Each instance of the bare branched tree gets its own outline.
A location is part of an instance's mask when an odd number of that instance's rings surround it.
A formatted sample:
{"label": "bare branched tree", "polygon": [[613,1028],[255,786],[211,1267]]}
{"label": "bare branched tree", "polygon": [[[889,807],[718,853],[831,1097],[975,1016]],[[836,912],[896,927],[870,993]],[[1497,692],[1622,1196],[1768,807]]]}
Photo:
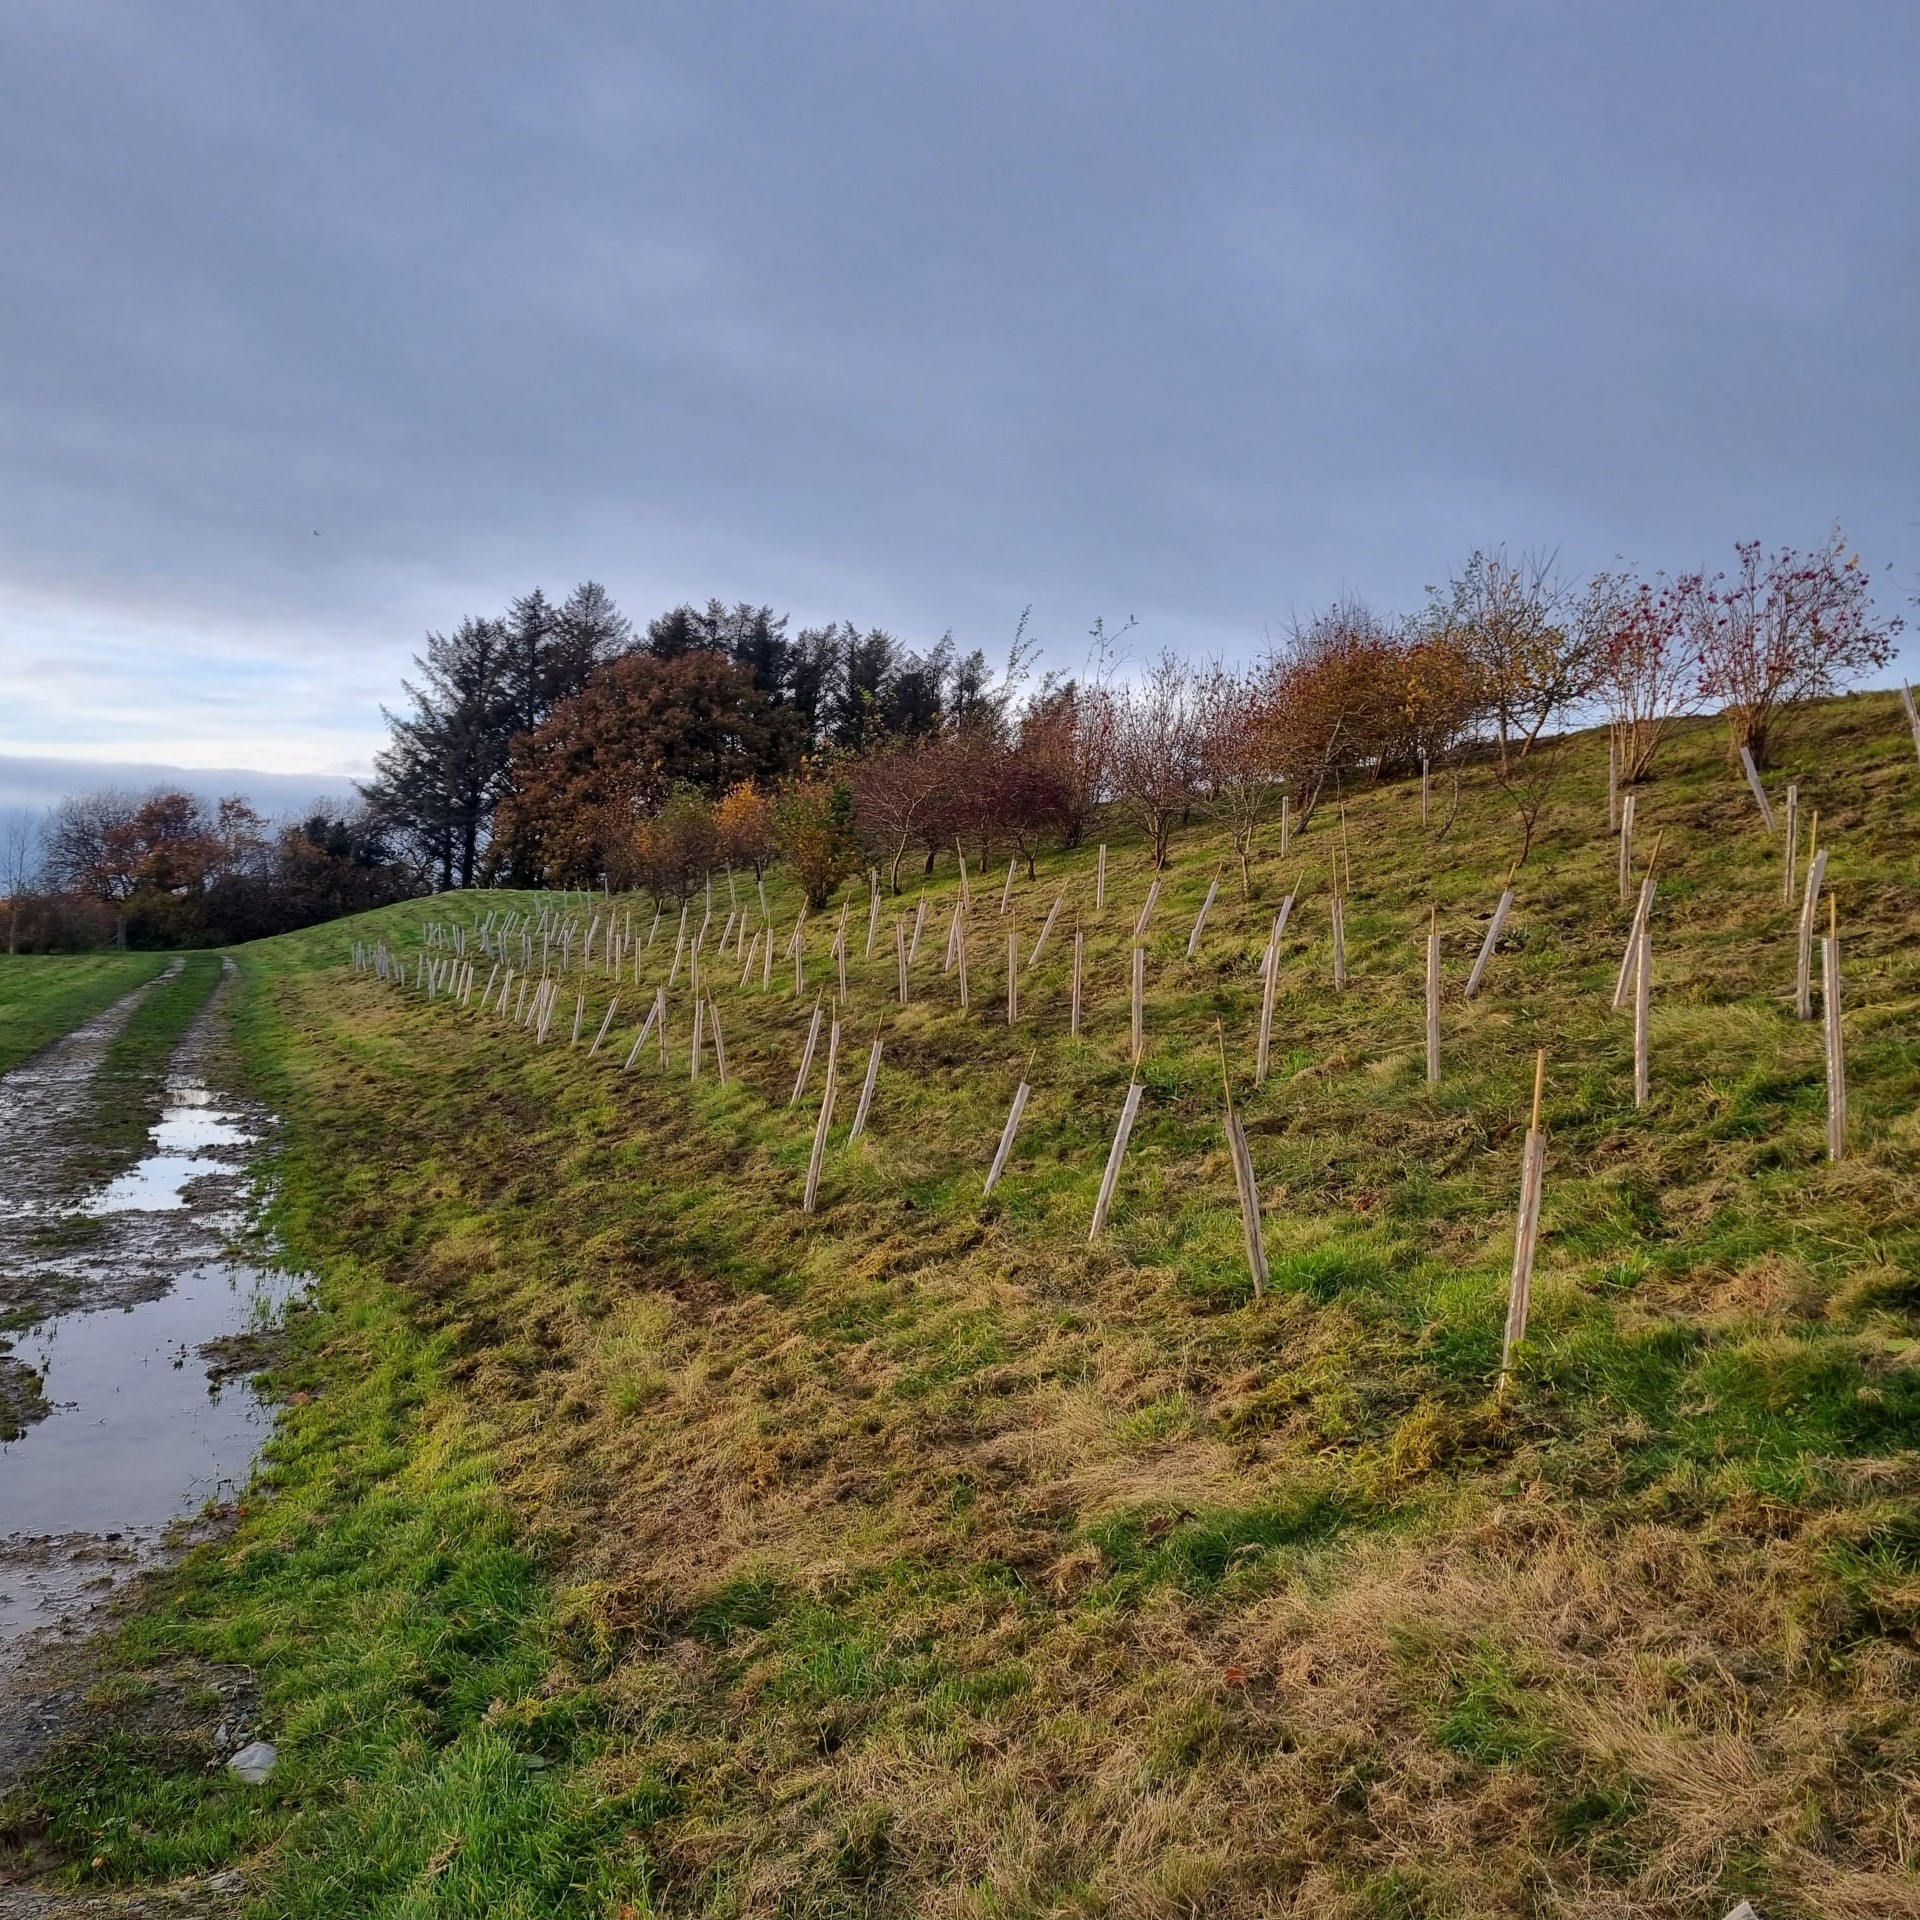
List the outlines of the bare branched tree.
{"label": "bare branched tree", "polygon": [[1115,696],[1113,781],[1117,801],[1135,818],[1152,843],[1154,868],[1164,868],[1172,829],[1193,805],[1198,794],[1201,772],[1199,728],[1191,669],[1170,652],[1164,652],[1138,683],[1122,687]]}

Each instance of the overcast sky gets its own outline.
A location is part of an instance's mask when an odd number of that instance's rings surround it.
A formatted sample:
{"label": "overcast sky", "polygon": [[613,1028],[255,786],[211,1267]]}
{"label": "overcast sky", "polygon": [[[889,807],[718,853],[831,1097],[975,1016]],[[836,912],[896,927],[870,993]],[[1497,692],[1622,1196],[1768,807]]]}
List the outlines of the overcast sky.
{"label": "overcast sky", "polygon": [[1719,560],[1738,536],[1804,545],[1842,520],[1900,611],[1920,584],[1919,6],[1740,0],[1726,4],[1245,4],[577,5],[11,0],[0,11],[0,752],[312,771],[362,768],[420,635],[529,587],[600,577],[636,617],[711,594],[1002,651],[1025,605],[1054,665],[1078,666],[1090,622],[1139,616],[1138,643],[1245,656],[1289,616],[1348,590],[1407,609],[1477,543],[1556,548],[1576,571],[1624,556],[1650,569]]}

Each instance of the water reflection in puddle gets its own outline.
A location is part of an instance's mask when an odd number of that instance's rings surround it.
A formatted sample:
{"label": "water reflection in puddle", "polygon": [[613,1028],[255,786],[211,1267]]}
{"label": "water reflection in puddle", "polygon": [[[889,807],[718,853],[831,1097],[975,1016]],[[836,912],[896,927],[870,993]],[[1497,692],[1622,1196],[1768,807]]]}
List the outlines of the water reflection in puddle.
{"label": "water reflection in puddle", "polygon": [[[202,1350],[208,1343],[269,1325],[298,1287],[292,1276],[228,1257],[227,1239],[238,1223],[234,1180],[256,1135],[242,1115],[222,1108],[200,1082],[172,1082],[144,1160],[78,1205],[34,1205],[35,1214],[115,1215],[113,1264],[84,1254],[66,1266],[82,1284],[93,1267],[98,1291],[131,1260],[158,1263],[169,1284],[161,1296],[125,1305],[82,1307],[48,1318],[13,1340],[13,1357],[37,1372],[50,1413],[0,1448],[0,1644],[59,1616],[91,1590],[110,1586],[157,1545],[168,1523],[243,1485],[272,1420],[245,1376],[215,1381]],[[151,1233],[141,1230],[141,1214],[157,1215]]]}

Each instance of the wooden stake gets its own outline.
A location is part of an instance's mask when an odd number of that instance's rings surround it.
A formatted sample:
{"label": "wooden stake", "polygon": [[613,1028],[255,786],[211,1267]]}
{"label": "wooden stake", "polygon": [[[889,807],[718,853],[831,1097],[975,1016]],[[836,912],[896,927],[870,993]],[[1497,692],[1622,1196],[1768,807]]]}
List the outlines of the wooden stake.
{"label": "wooden stake", "polygon": [[883,1044],[881,1032],[877,1030],[871,1045],[865,1078],[848,1138],[850,1142],[859,1138],[865,1127],[869,1115],[881,1062]]}
{"label": "wooden stake", "polygon": [[1639,935],[1634,996],[1634,1074],[1636,1107],[1644,1107],[1650,1095],[1649,1053],[1651,937],[1650,927],[1643,922]]}
{"label": "wooden stake", "polygon": [[586,996],[583,988],[578,991],[570,1038],[569,1047],[577,1047],[584,1018]]}
{"label": "wooden stake", "polygon": [[1344,913],[1342,897],[1336,887],[1330,898],[1333,983],[1336,990],[1344,990],[1347,977],[1344,938]]}
{"label": "wooden stake", "polygon": [[1797,876],[1798,854],[1798,782],[1792,782],[1787,789],[1784,813],[1785,824],[1782,899],[1784,904],[1791,905]]}
{"label": "wooden stake", "polygon": [[897,918],[895,924],[895,940],[898,1001],[903,1008],[908,1003],[909,985],[908,950],[904,918]]}
{"label": "wooden stake", "polygon": [[804,1094],[824,1015],[823,996],[816,998],[816,1004],[805,1040],[800,1064],[789,1103],[790,1107],[799,1104]]}
{"label": "wooden stake", "polygon": [[1437,923],[1437,906],[1430,909],[1430,923],[1426,959],[1426,1072],[1429,1085],[1438,1085],[1441,1078],[1440,1023],[1440,940]]}
{"label": "wooden stake", "polygon": [[1070,1034],[1077,1038],[1081,1031],[1083,970],[1084,964],[1084,932],[1076,925],[1073,940],[1073,955],[1070,1012]]}
{"label": "wooden stake", "polygon": [[641,1027],[623,1064],[622,1071],[630,1070],[654,1028],[660,1014],[660,1001],[658,994]]}
{"label": "wooden stake", "polygon": [[1135,925],[1133,938],[1137,942],[1144,939],[1157,904],[1160,890],[1160,879],[1156,876],[1150,882],[1149,890]]}
{"label": "wooden stake", "polygon": [[702,1057],[705,1001],[696,997],[693,1002],[693,1016],[690,1061],[690,1080],[695,1082],[699,1080]]}
{"label": "wooden stake", "polygon": [[1143,1088],[1136,1077],[1129,1086],[1098,1194],[1089,1236],[1089,1245],[1097,1242],[1105,1228],[1129,1137],[1139,1109]]}
{"label": "wooden stake", "polygon": [[960,841],[956,838],[956,851],[958,859],[960,896],[963,905],[969,912],[971,906],[970,887],[964,849]]}
{"label": "wooden stake", "polygon": [[1514,897],[1512,883],[1514,871],[1512,867],[1485,935],[1465,989],[1464,998],[1470,1001],[1477,997],[1512,905]]}
{"label": "wooden stake", "polygon": [[1096,911],[1103,911],[1107,871],[1107,844],[1101,843],[1098,848],[1096,871],[1096,896],[1095,905]]}
{"label": "wooden stake", "polygon": [[1283,794],[1281,799],[1280,820],[1280,857],[1283,861],[1289,857],[1291,830],[1291,800],[1289,795]]}
{"label": "wooden stake", "polygon": [[750,982],[755,960],[758,954],[762,935],[756,931],[747,946],[739,986],[742,991],[746,990]]}
{"label": "wooden stake", "polygon": [[1004,915],[1010,910],[1011,893],[1017,866],[1017,855],[1010,859],[998,912]]}
{"label": "wooden stake", "polygon": [[864,957],[869,960],[873,957],[880,912],[880,895],[877,868],[871,868],[870,873],[870,901],[865,953]]}
{"label": "wooden stake", "polygon": [[1630,898],[1633,861],[1632,848],[1637,797],[1629,792],[1620,805],[1618,860],[1618,894],[1622,905]]}
{"label": "wooden stake", "polygon": [[1430,802],[1430,756],[1424,749],[1420,755],[1421,773],[1421,822],[1424,828],[1429,824]]}
{"label": "wooden stake", "polygon": [[1216,1020],[1216,1032],[1222,1075],[1227,1143],[1236,1178],[1243,1229],[1243,1240],[1256,1299],[1262,1296],[1269,1278],[1261,1225],[1260,1202],[1244,1128],[1234,1105],[1222,1025]]}
{"label": "wooden stake", "polygon": [[1770,833],[1776,830],[1775,818],[1749,747],[1741,746],[1739,754],[1741,763],[1754,798]]}
{"label": "wooden stake", "polygon": [[1823,1023],[1824,1028],[1828,1103],[1828,1158],[1835,1163],[1844,1158],[1848,1117],[1841,998],[1841,957],[1837,931],[1837,906],[1829,893],[1829,934],[1822,942]]}
{"label": "wooden stake", "polygon": [[1144,1041],[1144,1002],[1145,948],[1136,944],[1132,950],[1131,997],[1131,1058],[1136,1071],[1141,1057]]}
{"label": "wooden stake", "polygon": [[969,1006],[969,993],[967,947],[967,924],[963,915],[956,920],[958,938],[955,963],[958,979],[959,1005],[964,1012]]}
{"label": "wooden stake", "polygon": [[1502,1398],[1508,1390],[1515,1351],[1526,1335],[1544,1169],[1544,1136],[1541,1125],[1541,1108],[1546,1054],[1544,1048],[1537,1052],[1532,1114],[1523,1150],[1522,1182],[1516,1227],[1516,1239],[1498,1390]]}
{"label": "wooden stake", "polygon": [[1029,970],[1038,963],[1064,902],[1064,892],[1058,893],[1043,923],[1026,965]]}
{"label": "wooden stake", "polygon": [[1655,869],[1664,831],[1656,835],[1617,979],[1612,1004],[1614,1012],[1623,1008],[1631,991],[1640,951],[1639,938],[1647,927],[1655,890]]}
{"label": "wooden stake", "polygon": [[589,1051],[589,1058],[596,1056],[608,1033],[618,1008],[619,1002],[617,996],[610,1001]]}
{"label": "wooden stake", "polygon": [[1620,801],[1619,778],[1620,764],[1618,730],[1610,726],[1608,739],[1607,788],[1608,832],[1618,833],[1620,825]]}
{"label": "wooden stake", "polygon": [[1219,882],[1217,875],[1210,884],[1208,891],[1196,917],[1186,948],[1186,958],[1191,961],[1196,956],[1206,921],[1217,897]]}
{"label": "wooden stake", "polygon": [[825,1147],[829,1132],[837,1088],[837,1057],[841,1034],[840,1022],[836,1016],[831,1026],[824,1088],[811,1153],[803,1203],[803,1212],[810,1215],[814,1212]]}
{"label": "wooden stake", "polygon": [[764,876],[756,872],[756,884],[762,920],[771,925],[771,917],[764,885]]}
{"label": "wooden stake", "polygon": [[728,1071],[719,1009],[716,1001],[710,997],[707,1003],[709,1028],[714,1053],[717,1076],[721,1087],[728,1085]]}
{"label": "wooden stake", "polygon": [[942,965],[942,973],[951,972],[956,964],[961,936],[960,932],[963,916],[963,904],[956,898],[951,916],[949,933]]}
{"label": "wooden stake", "polygon": [[1256,1085],[1264,1085],[1269,1070],[1272,1028],[1280,966],[1280,943],[1296,897],[1291,891],[1283,900],[1273,926],[1263,962],[1262,999],[1256,1061]]}
{"label": "wooden stake", "polygon": [[911,938],[909,942],[907,959],[910,966],[917,958],[918,948],[922,937],[928,904],[926,896],[922,894],[917,902]]}
{"label": "wooden stake", "polygon": [[[1827,849],[1819,848],[1812,853],[1803,902],[1798,933],[1796,988],[1796,1015],[1802,1022],[1811,1019],[1811,954],[1819,895],[1824,885],[1827,863]],[[1817,835],[1818,813],[1814,817],[1814,828]]]}
{"label": "wooden stake", "polygon": [[659,1019],[656,1032],[660,1069],[664,1073],[670,1069],[670,1042],[668,1016],[667,992],[664,986],[659,989],[658,998]]}
{"label": "wooden stake", "polygon": [[[989,1197],[1002,1176],[1015,1141],[1019,1125],[1032,1091],[1024,1073],[1014,1093],[1011,1107],[985,1181],[982,1198]],[[1030,1071],[1032,1059],[1031,1054],[1028,1065]]]}
{"label": "wooden stake", "polygon": [[1019,1016],[1019,972],[1017,934],[1016,926],[1010,918],[1007,940],[1007,1022],[1010,1028],[1017,1025]]}

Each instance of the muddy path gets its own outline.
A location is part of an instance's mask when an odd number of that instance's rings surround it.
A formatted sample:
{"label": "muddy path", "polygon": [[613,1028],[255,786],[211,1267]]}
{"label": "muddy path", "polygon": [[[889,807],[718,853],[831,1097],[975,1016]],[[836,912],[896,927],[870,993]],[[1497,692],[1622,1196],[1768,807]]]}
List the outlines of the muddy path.
{"label": "muddy path", "polygon": [[[227,1011],[235,977],[230,964],[170,1057],[143,1151],[110,1167],[86,1149],[103,1101],[128,1097],[103,1083],[102,1061],[152,982],[0,1079],[0,1797],[12,1790],[57,1741],[86,1729],[105,1654],[101,1635],[130,1584],[220,1527],[220,1504],[244,1483],[272,1417],[251,1385],[294,1284],[242,1240],[254,1201],[250,1165],[271,1118],[241,1092],[228,1049]],[[216,1766],[259,1733],[251,1674],[201,1671],[147,1675],[155,1737],[191,1742]],[[41,1865],[28,1856],[0,1862],[0,1920],[22,1913],[218,1912],[238,1882],[120,1896],[69,1896],[19,1883]]]}

